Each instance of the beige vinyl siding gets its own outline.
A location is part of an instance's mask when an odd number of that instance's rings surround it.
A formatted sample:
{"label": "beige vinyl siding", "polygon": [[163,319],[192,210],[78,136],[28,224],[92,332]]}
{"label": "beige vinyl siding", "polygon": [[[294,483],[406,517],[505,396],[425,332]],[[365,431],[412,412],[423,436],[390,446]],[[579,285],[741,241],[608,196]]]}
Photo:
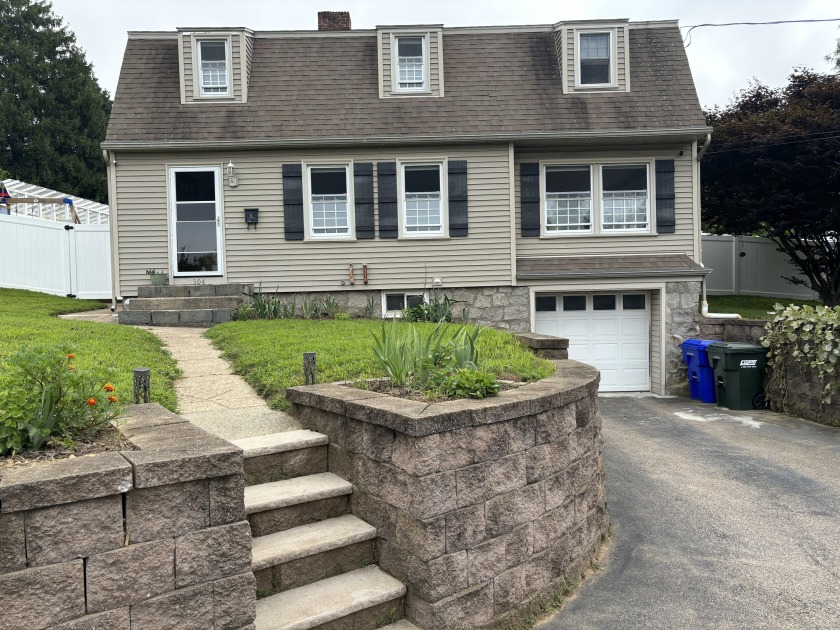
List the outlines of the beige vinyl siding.
{"label": "beige vinyl siding", "polygon": [[626,77],[627,61],[625,53],[626,51],[626,43],[628,35],[627,28],[620,27],[616,29],[616,75],[619,91],[627,91]]}
{"label": "beige vinyl siding", "polygon": [[232,78],[234,100],[238,102],[242,102],[242,60],[241,41],[239,35],[237,34],[230,38],[232,70],[230,74]]}
{"label": "beige vinyl siding", "polygon": [[182,80],[184,84],[184,96],[186,102],[192,102],[195,91],[194,81],[195,73],[193,54],[194,51],[191,37],[184,33],[180,38],[181,53],[183,58],[183,71]]}
{"label": "beige vinyl siding", "polygon": [[[121,294],[133,296],[138,285],[149,283],[145,272],[149,267],[169,268],[167,166],[224,166],[231,158],[236,165],[238,188],[223,187],[226,278],[218,281],[262,283],[263,290],[298,291],[330,291],[376,289],[411,289],[431,286],[432,278],[442,277],[444,288],[511,285],[508,165],[508,145],[473,147],[446,147],[289,152],[278,151],[187,154],[119,154],[116,184],[120,212],[118,241],[119,245]],[[283,226],[282,164],[313,160],[377,162],[416,158],[468,160],[469,237],[448,239],[378,239],[364,240],[341,242],[311,241],[285,241]],[[258,228],[246,229],[243,208],[260,208]],[[347,285],[349,263],[355,266],[356,286]],[[361,268],[368,265],[369,285],[362,284]],[[178,278],[177,282],[191,282],[191,278]]]}
{"label": "beige vinyl siding", "polygon": [[[516,244],[518,258],[556,256],[613,255],[684,253],[698,261],[700,253],[695,250],[695,210],[693,187],[693,173],[691,143],[677,146],[640,148],[631,150],[605,149],[593,152],[568,149],[544,150],[517,150],[515,157]],[[536,162],[556,160],[572,160],[583,165],[594,163],[607,159],[675,159],[675,208],[676,226],[674,234],[641,234],[577,235],[525,238],[521,236],[520,164],[524,162]],[[651,163],[650,174],[651,223],[655,227],[655,167]],[[683,156],[678,155],[682,149]]]}
{"label": "beige vinyl siding", "polygon": [[[380,60],[381,66],[379,70],[382,97],[438,97],[443,96],[443,61],[441,53],[441,42],[440,31],[416,32],[394,32],[385,30],[379,33],[381,39]],[[394,62],[393,37],[419,35],[425,36],[425,42],[429,76],[428,81],[429,91],[417,93],[403,92],[396,92],[394,82]]]}
{"label": "beige vinyl siding", "polygon": [[662,344],[661,332],[662,330],[662,294],[661,290],[650,290],[651,338],[650,358],[651,364],[651,391],[660,394],[664,393],[663,389],[662,376],[663,369],[661,348]]}
{"label": "beige vinyl siding", "polygon": [[252,35],[246,34],[245,37],[245,76],[246,86],[250,79],[251,67],[253,53],[254,39]]}

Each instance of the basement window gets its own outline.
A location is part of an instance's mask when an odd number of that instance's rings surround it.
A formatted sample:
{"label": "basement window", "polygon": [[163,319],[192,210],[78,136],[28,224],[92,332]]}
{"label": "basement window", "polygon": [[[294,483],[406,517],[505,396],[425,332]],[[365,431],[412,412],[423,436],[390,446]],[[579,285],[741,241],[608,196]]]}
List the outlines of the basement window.
{"label": "basement window", "polygon": [[409,308],[420,305],[427,302],[427,294],[423,291],[409,291],[405,292],[382,292],[382,301],[383,317],[402,317],[402,309]]}

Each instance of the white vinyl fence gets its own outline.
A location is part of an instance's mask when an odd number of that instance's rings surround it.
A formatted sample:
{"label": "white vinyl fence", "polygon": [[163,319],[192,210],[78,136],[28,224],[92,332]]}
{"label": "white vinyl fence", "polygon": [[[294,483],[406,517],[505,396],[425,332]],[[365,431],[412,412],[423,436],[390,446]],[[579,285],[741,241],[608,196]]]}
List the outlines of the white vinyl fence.
{"label": "white vinyl fence", "polygon": [[69,224],[28,217],[2,215],[0,219],[0,287],[15,288],[88,299],[110,299],[112,295],[109,225],[105,224]]}
{"label": "white vinyl fence", "polygon": [[745,295],[766,296],[783,298],[816,300],[819,296],[807,286],[794,285],[784,280],[783,276],[800,276],[785,255],[777,251],[777,246],[769,239],[757,237],[702,235],[702,258],[704,266],[713,270],[707,277],[707,293],[711,295]]}

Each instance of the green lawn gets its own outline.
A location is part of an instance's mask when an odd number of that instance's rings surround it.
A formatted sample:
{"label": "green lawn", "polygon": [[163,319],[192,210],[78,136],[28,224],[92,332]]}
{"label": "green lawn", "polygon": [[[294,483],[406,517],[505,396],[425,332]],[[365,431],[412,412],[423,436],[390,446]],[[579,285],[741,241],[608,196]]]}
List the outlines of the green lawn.
{"label": "green lawn", "polygon": [[[212,327],[206,334],[233,364],[235,372],[242,375],[274,408],[284,409],[289,407],[283,395],[287,387],[303,384],[302,352],[317,352],[318,382],[365,379],[384,375],[377,368],[371,348],[371,333],[380,331],[381,322],[377,320],[283,320],[233,322]],[[538,358],[523,348],[512,335],[487,328],[479,340],[480,369],[502,376],[528,375],[532,378],[543,378],[554,372],[554,364]],[[435,327],[431,324],[418,324],[427,332]]]}
{"label": "green lawn", "polygon": [[27,345],[57,345],[70,347],[75,355],[74,363],[80,367],[97,366],[114,369],[118,397],[128,401],[133,395],[133,367],[150,367],[152,376],[152,399],[173,411],[177,408],[173,382],[179,373],[175,363],[163,349],[157,337],[146,331],[126,326],[58,319],[55,315],[103,308],[101,303],[60,297],[26,291],[0,288],[0,360]]}
{"label": "green lawn", "polygon": [[775,304],[779,303],[785,305],[792,304],[817,306],[822,304],[818,301],[796,300],[768,297],[744,296],[708,296],[709,312],[714,313],[736,313],[747,319],[768,320],[768,311],[772,311]]}

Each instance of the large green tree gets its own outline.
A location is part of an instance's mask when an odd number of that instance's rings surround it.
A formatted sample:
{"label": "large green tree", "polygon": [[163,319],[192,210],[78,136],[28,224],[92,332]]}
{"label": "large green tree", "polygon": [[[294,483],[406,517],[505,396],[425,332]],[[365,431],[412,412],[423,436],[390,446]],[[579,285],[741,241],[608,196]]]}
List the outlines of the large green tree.
{"label": "large green tree", "polygon": [[827,305],[840,305],[840,76],[799,69],[791,75],[786,86],[775,90],[755,81],[727,106],[707,112],[707,122],[714,129],[713,142],[702,162],[703,226],[706,231],[717,233],[762,235],[772,239],[807,280],[800,277],[788,278],[792,283],[809,285]]}
{"label": "large green tree", "polygon": [[84,53],[76,44],[75,36],[53,12],[50,3],[31,0],[0,0],[0,132],[0,167],[16,179],[107,203],[105,168],[99,145],[104,140],[111,103],[108,93],[99,87]]}

